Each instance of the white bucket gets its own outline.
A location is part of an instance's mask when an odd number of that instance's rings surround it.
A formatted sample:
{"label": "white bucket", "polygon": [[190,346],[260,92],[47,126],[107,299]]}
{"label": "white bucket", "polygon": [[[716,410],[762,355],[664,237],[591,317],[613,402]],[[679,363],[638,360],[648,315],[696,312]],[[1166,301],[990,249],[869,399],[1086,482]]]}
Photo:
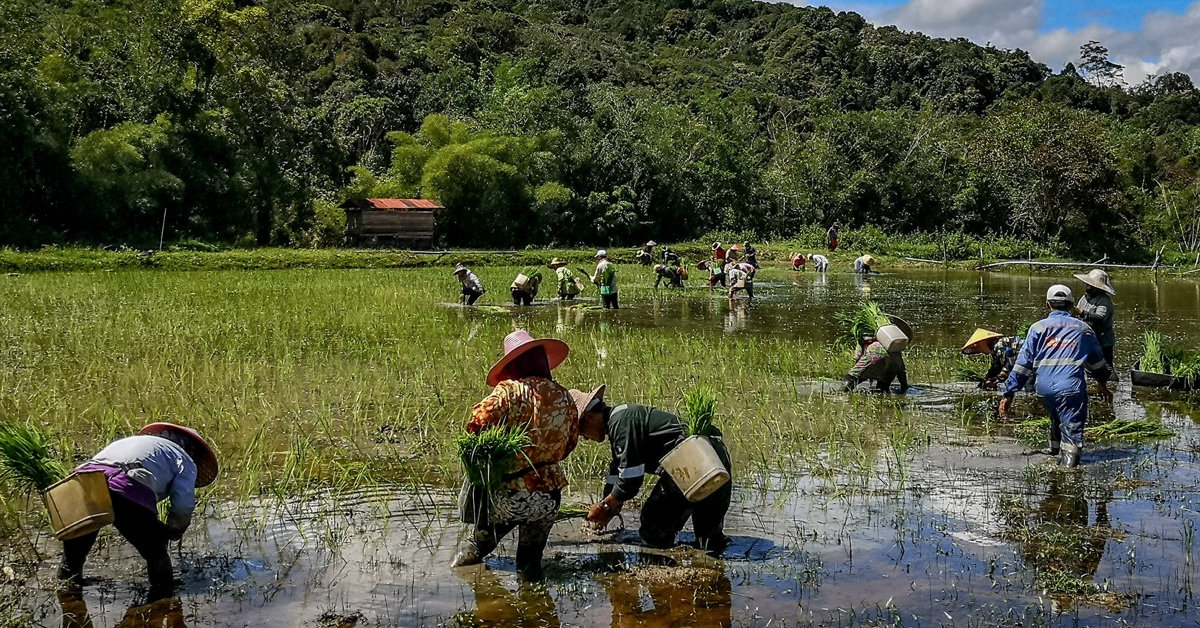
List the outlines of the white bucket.
{"label": "white bucket", "polygon": [[888,352],[897,352],[904,351],[908,346],[910,339],[897,325],[887,325],[878,329],[876,333],[876,338]]}
{"label": "white bucket", "polygon": [[707,438],[699,436],[691,436],[683,441],[669,452],[661,459],[660,464],[688,500],[694,502],[702,500],[726,484],[730,479],[729,474]]}

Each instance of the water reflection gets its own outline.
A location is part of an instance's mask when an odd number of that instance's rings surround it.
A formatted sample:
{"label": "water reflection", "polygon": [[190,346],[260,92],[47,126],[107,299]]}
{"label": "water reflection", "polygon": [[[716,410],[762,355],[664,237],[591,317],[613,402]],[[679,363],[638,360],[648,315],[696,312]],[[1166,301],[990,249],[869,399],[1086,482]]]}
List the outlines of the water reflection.
{"label": "water reflection", "polygon": [[455,625],[466,626],[490,626],[542,628],[557,628],[560,624],[555,604],[545,584],[520,581],[515,594],[506,588],[498,575],[485,565],[458,570],[459,576],[467,582],[475,596],[475,609],[455,615]]}
{"label": "water reflection", "polygon": [[719,563],[681,567],[653,555],[642,554],[632,570],[603,577],[601,581],[612,606],[612,628],[659,628],[693,626],[724,628],[732,626],[732,583]]}
{"label": "water reflection", "polygon": [[[181,600],[177,598],[168,598],[129,608],[122,619],[113,628],[187,628],[184,620]],[[62,628],[93,628],[93,621],[86,603],[79,592],[67,590],[58,591],[58,599],[62,612]]]}

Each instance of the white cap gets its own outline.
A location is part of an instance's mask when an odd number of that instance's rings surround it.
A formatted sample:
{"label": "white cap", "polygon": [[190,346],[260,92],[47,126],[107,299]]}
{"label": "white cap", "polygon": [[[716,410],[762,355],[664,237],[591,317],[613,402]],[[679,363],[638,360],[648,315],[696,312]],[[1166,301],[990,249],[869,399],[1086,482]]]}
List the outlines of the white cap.
{"label": "white cap", "polygon": [[594,257],[599,258],[603,258],[607,257],[607,251],[602,249],[603,250],[598,250]]}
{"label": "white cap", "polygon": [[1061,284],[1057,284],[1050,287],[1046,294],[1046,300],[1051,302],[1056,301],[1064,301],[1074,303],[1073,293],[1069,287]]}

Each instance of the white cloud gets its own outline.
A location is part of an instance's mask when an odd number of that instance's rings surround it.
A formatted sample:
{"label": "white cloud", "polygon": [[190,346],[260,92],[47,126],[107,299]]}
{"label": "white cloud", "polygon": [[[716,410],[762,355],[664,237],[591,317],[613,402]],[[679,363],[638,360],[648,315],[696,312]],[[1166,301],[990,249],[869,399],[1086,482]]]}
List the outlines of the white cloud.
{"label": "white cloud", "polygon": [[[1176,71],[1188,73],[1200,84],[1200,0],[1193,2],[1183,14],[1164,10],[1147,12],[1137,30],[1119,30],[1095,24],[1075,30],[1060,29],[1039,33],[1045,0],[911,0],[895,8],[870,10],[854,0],[843,2],[832,0],[831,4],[841,10],[858,10],[875,24],[893,24],[904,30],[923,32],[931,36],[948,38],[963,37],[982,45],[989,43],[997,47],[1025,49],[1036,59],[1058,72],[1068,61],[1077,62],[1080,46],[1091,40],[1099,41],[1109,49],[1111,59],[1125,67],[1125,81],[1131,85],[1139,83],[1148,75]],[[814,4],[798,1],[793,4]]]}

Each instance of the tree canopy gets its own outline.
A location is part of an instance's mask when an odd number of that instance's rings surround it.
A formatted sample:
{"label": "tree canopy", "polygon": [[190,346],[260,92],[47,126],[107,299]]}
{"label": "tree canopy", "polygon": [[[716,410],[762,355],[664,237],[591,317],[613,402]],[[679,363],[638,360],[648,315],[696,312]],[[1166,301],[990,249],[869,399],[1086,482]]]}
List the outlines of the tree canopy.
{"label": "tree canopy", "polygon": [[49,242],[157,244],[165,215],[167,239],[308,246],[338,243],[338,202],[352,196],[420,196],[443,203],[440,236],[447,245],[622,244],[644,239],[683,240],[722,230],[782,237],[834,221],[900,233],[948,230],[1056,241],[1072,251],[1140,255],[1165,244],[1182,251],[1196,251],[1200,208],[1200,94],[1187,75],[1171,73],[1127,87],[1099,41],[1083,46],[1080,65],[1055,74],[1024,53],[872,26],[855,13],[746,0],[232,0],[9,0],[0,7],[0,168],[0,245],[35,246]]}

